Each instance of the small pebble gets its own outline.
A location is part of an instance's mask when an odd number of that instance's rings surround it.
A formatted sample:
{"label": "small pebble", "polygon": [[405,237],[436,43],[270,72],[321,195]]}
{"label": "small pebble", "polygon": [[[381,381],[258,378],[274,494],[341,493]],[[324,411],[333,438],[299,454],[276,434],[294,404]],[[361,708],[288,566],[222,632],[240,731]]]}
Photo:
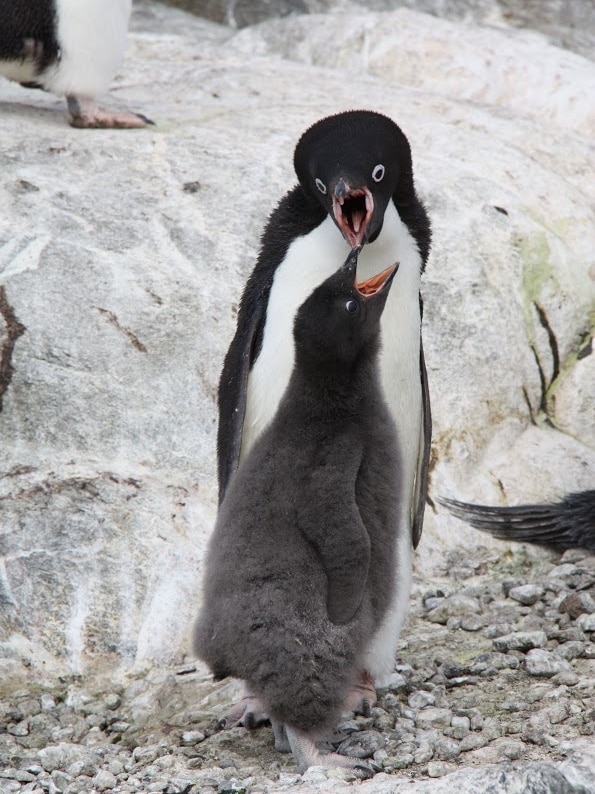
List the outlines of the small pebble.
{"label": "small pebble", "polygon": [[435,702],[435,696],[431,693],[423,690],[419,690],[411,693],[408,698],[408,704],[410,708],[418,710],[434,704]]}
{"label": "small pebble", "polygon": [[536,648],[543,648],[547,643],[547,635],[542,631],[526,631],[522,632],[516,632],[495,638],[491,641],[496,651],[505,652],[512,650],[517,650],[524,651]]}
{"label": "small pebble", "polygon": [[101,791],[111,790],[117,786],[117,777],[107,770],[100,770],[95,776],[93,780],[93,785]]}
{"label": "small pebble", "polygon": [[428,776],[431,778],[437,778],[442,777],[455,769],[456,767],[443,761],[430,761],[428,764]]}
{"label": "small pebble", "polygon": [[580,630],[587,633],[591,633],[595,632],[595,612],[591,614],[582,614],[577,618],[576,623]]}
{"label": "small pebble", "polygon": [[538,648],[529,651],[526,656],[525,663],[526,669],[529,674],[533,676],[539,676],[550,677],[567,670],[571,669],[567,661],[549,651]]}
{"label": "small pebble", "polygon": [[437,606],[428,613],[426,617],[429,621],[442,624],[446,624],[450,617],[466,616],[482,612],[479,602],[476,599],[461,595],[455,593],[447,597]]}
{"label": "small pebble", "polygon": [[373,756],[376,751],[383,748],[385,744],[385,737],[377,731],[368,730],[364,730],[350,736],[339,745],[337,752],[343,755],[352,756],[356,758],[369,758]]}
{"label": "small pebble", "polygon": [[514,600],[524,605],[532,605],[543,598],[545,591],[540,585],[530,584],[526,584],[512,587],[508,592],[508,596]]}

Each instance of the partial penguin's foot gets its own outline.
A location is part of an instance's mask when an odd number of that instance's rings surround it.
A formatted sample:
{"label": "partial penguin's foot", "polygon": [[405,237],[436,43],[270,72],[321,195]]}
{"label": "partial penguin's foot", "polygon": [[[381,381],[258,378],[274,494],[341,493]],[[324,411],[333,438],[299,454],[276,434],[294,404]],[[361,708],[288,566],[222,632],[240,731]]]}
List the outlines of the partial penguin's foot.
{"label": "partial penguin's foot", "polygon": [[269,718],[260,700],[246,689],[244,697],[229,710],[218,722],[216,726],[218,730],[240,726],[244,727],[251,730],[269,722]]}
{"label": "partial penguin's foot", "polygon": [[70,115],[70,125],[77,128],[141,128],[154,123],[143,115],[124,110],[117,110],[111,111],[103,110],[97,106],[95,100],[87,97],[68,95],[67,102]]}
{"label": "partial penguin's foot", "polygon": [[377,695],[373,679],[366,670],[361,670],[358,675],[358,679],[352,687],[347,697],[345,705],[345,711],[350,711],[368,718],[372,707],[377,703]]}
{"label": "partial penguin's foot", "polygon": [[334,753],[323,753],[316,746],[315,741],[310,735],[289,726],[285,726],[286,735],[300,774],[303,774],[310,766],[322,766],[330,768],[349,768],[358,779],[368,779],[381,770],[373,761],[367,762],[359,759]]}
{"label": "partial penguin's foot", "polygon": [[274,746],[277,751],[283,753],[291,753],[291,747],[288,740],[285,726],[281,723],[271,718],[271,723],[274,736]]}

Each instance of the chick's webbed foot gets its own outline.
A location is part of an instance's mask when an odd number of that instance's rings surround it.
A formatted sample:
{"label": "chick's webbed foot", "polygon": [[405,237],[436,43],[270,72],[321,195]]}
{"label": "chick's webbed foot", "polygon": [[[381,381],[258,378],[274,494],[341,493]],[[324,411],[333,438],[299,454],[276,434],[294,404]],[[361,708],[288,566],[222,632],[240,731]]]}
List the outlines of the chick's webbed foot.
{"label": "chick's webbed foot", "polygon": [[303,774],[310,766],[324,766],[330,768],[349,768],[355,776],[361,779],[368,779],[381,770],[376,764],[359,759],[334,753],[323,753],[317,748],[314,738],[308,734],[286,725],[285,729],[288,741],[300,774]]}
{"label": "chick's webbed foot", "polygon": [[70,125],[77,128],[141,128],[154,123],[142,114],[138,114],[125,110],[104,110],[98,107],[94,99],[71,95],[67,95],[67,102],[70,115]]}
{"label": "chick's webbed foot", "polygon": [[269,722],[269,718],[259,698],[246,690],[245,694],[240,701],[231,707],[218,722],[216,726],[218,730],[240,726],[251,730],[256,728]]}

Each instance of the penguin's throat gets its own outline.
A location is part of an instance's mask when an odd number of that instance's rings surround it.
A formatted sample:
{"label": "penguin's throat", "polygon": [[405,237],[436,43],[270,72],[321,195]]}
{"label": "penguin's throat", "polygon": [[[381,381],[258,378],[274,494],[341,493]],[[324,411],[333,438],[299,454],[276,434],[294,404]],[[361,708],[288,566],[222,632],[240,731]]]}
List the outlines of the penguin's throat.
{"label": "penguin's throat", "polygon": [[398,263],[393,264],[380,273],[364,281],[356,282],[355,287],[362,296],[367,297],[374,295],[382,289],[388,279],[398,267]]}
{"label": "penguin's throat", "polygon": [[352,248],[363,245],[366,241],[367,235],[367,230],[372,218],[374,209],[374,202],[371,192],[365,187],[351,190],[339,197],[332,195],[333,211],[335,222]]}

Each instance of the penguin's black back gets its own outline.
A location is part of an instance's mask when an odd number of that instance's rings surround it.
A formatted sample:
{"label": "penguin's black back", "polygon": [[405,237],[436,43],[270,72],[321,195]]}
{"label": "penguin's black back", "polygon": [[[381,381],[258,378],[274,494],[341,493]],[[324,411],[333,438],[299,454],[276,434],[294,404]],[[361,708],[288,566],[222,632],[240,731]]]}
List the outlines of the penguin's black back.
{"label": "penguin's black back", "polygon": [[36,62],[38,72],[42,70],[59,56],[59,47],[56,36],[56,10],[52,0],[0,0],[0,60],[21,60],[30,59]]}
{"label": "penguin's black back", "polygon": [[[328,368],[315,362],[304,361],[297,343],[296,364],[287,390],[274,420],[256,442],[230,483],[221,506],[207,556],[203,608],[195,629],[195,650],[219,679],[229,675],[243,679],[261,699],[271,717],[305,731],[326,726],[336,720],[370,643],[390,604],[393,589],[395,536],[400,480],[398,445],[393,421],[382,397],[376,360],[378,343],[377,333],[357,359]],[[296,338],[301,317],[296,318]]]}

